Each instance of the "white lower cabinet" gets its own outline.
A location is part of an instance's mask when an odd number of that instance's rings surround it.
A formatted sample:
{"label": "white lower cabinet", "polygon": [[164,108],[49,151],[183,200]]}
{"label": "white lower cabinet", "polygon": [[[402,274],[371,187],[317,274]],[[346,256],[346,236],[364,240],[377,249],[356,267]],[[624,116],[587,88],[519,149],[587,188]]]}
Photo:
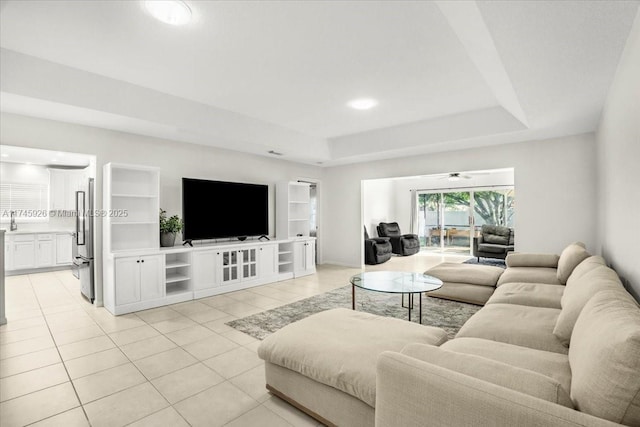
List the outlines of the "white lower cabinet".
{"label": "white lower cabinet", "polygon": [[73,262],[72,251],[72,234],[56,234],[56,264],[59,265],[71,264]]}
{"label": "white lower cabinet", "polygon": [[[118,315],[247,288],[293,277],[292,265],[297,265],[296,276],[315,273],[314,239],[296,241],[291,240],[233,244],[221,244],[191,248],[171,248],[127,254],[112,254],[105,260],[104,301],[105,307],[114,314]],[[298,263],[287,261],[293,258]]]}
{"label": "white lower cabinet", "polygon": [[13,269],[25,269],[36,268],[35,242],[34,235],[17,235],[13,237],[13,259],[12,265]]}
{"label": "white lower cabinet", "polygon": [[72,254],[72,237],[70,233],[19,233],[5,236],[7,240],[5,242],[5,271],[17,270],[44,269],[65,265],[69,265],[73,263]]}
{"label": "white lower cabinet", "polygon": [[5,248],[4,254],[5,258],[4,260],[5,262],[5,271],[9,271],[9,270],[13,269],[13,241],[11,237],[12,236],[7,236],[5,232],[5,244],[4,242]]}
{"label": "white lower cabinet", "polygon": [[195,251],[192,258],[193,268],[193,287],[195,291],[214,288],[217,284],[216,276],[218,252],[217,250],[207,250],[205,251]]}
{"label": "white lower cabinet", "polygon": [[315,273],[315,240],[311,239],[305,240],[295,241],[293,245],[294,257],[294,269],[293,267],[294,277],[298,277],[313,274]]}
{"label": "white lower cabinet", "polygon": [[55,257],[56,257],[54,244],[53,235],[49,234],[37,235],[36,258],[36,267],[44,267],[53,266],[55,263]]}
{"label": "white lower cabinet", "polygon": [[149,255],[147,256],[118,258],[115,262],[115,305],[119,306],[163,298],[165,290],[165,284],[163,274],[163,255]]}
{"label": "white lower cabinet", "polygon": [[258,276],[261,278],[268,278],[277,276],[278,272],[278,244],[272,244],[270,245],[266,245],[259,248],[258,261]]}

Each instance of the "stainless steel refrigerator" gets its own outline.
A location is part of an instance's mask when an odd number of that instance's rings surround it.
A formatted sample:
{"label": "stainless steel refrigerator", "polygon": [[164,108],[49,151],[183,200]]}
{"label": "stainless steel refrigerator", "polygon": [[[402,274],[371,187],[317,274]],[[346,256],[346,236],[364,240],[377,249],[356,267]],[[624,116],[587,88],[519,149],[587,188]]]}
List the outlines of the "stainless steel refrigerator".
{"label": "stainless steel refrigerator", "polygon": [[94,226],[94,179],[90,177],[80,190],[76,192],[76,219],[75,248],[76,255],[74,260],[75,268],[77,269],[81,287],[81,292],[89,301],[93,303],[95,296],[94,273],[94,259],[93,246],[94,238],[93,234]]}

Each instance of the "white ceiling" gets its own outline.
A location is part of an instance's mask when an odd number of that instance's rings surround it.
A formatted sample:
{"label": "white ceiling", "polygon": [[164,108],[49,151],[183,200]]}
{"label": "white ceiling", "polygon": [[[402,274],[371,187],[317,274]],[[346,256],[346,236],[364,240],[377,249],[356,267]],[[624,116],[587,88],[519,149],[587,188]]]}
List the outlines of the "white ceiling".
{"label": "white ceiling", "polygon": [[[268,150],[282,151],[289,160],[327,165],[585,132],[595,130],[608,88],[640,2],[636,1],[390,2],[277,2],[187,1],[194,13],[194,22],[182,27],[171,27],[148,16],[140,1],[3,1],[0,5],[0,75],[2,111],[48,118],[267,155]],[[358,97],[375,97],[381,104],[371,111],[351,111],[345,102]]]}

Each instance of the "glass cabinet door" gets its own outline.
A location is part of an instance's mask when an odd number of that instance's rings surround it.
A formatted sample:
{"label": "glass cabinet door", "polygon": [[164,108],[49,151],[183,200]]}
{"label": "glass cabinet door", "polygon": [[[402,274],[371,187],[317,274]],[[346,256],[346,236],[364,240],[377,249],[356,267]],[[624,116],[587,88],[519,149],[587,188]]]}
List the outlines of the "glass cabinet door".
{"label": "glass cabinet door", "polygon": [[238,251],[234,250],[227,251],[221,251],[222,263],[222,282],[225,283],[237,281],[239,277],[239,262]]}
{"label": "glass cabinet door", "polygon": [[248,249],[240,251],[242,255],[242,278],[245,279],[253,278],[257,277],[257,252],[255,248],[253,249]]}

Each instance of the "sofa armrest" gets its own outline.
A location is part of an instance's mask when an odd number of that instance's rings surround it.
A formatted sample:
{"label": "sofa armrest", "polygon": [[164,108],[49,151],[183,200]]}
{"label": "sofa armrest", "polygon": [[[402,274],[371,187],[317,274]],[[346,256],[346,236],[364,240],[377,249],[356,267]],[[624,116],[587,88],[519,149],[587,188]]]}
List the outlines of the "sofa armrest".
{"label": "sofa armrest", "polygon": [[559,259],[559,256],[555,254],[527,253],[510,252],[506,258],[506,263],[507,267],[532,267],[553,268],[557,268]]}
{"label": "sofa armrest", "polygon": [[395,352],[383,352],[378,359],[377,366],[375,423],[377,427],[406,426],[424,426],[428,419],[429,425],[439,426],[486,425],[502,427],[521,426],[571,426],[596,427],[617,426],[617,424],[550,402],[540,399],[457,372]]}

